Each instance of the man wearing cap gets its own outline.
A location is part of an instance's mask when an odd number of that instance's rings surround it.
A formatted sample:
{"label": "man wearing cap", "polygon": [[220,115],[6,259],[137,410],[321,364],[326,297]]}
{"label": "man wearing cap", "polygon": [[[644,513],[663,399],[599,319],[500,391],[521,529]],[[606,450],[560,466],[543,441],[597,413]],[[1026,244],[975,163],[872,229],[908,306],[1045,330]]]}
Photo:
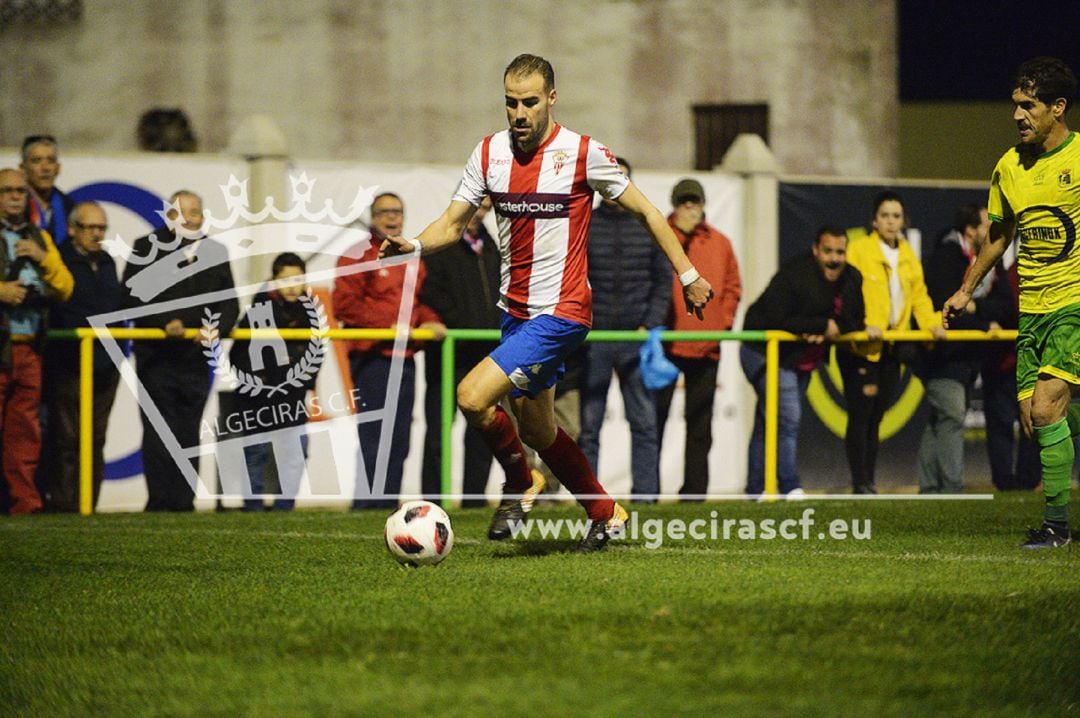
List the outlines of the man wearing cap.
{"label": "man wearing cap", "polygon": [[[690,316],[676,310],[684,292],[677,276],[672,277],[672,308],[668,317],[668,326],[674,330],[722,331],[731,329],[742,290],[738,266],[729,238],[704,221],[705,192],[697,180],[685,177],[674,186],[671,197],[674,211],[667,219],[692,264],[716,291],[716,308],[700,320],[689,321]],[[709,476],[708,457],[712,442],[711,426],[721,344],[715,341],[694,342],[680,341],[671,343],[666,349],[667,355],[680,370],[684,378],[686,435],[684,462],[684,478],[680,494],[688,500],[701,500],[708,490]],[[660,447],[675,385],[661,391],[658,400],[658,430]]]}

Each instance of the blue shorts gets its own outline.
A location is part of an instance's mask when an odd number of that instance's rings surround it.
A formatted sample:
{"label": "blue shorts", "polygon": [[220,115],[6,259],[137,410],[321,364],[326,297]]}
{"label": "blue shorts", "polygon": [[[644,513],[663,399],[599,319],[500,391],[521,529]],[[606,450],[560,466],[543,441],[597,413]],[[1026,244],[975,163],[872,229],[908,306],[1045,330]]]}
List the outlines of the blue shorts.
{"label": "blue shorts", "polygon": [[502,336],[499,346],[489,355],[506,374],[514,386],[510,393],[511,397],[526,396],[532,398],[554,385],[564,375],[564,359],[581,345],[590,330],[582,324],[548,315],[540,315],[528,320],[515,318],[504,312],[501,324]]}

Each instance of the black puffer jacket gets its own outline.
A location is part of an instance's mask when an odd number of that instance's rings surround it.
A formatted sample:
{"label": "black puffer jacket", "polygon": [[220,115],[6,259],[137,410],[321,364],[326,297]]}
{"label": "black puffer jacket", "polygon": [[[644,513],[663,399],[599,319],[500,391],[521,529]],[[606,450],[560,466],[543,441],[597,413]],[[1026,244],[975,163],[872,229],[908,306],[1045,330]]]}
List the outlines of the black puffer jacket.
{"label": "black puffer jacket", "polygon": [[593,329],[636,329],[641,326],[650,328],[662,325],[668,313],[671,296],[672,269],[661,251],[654,243],[648,231],[628,211],[603,203],[593,212],[588,241],[588,278],[593,291]]}

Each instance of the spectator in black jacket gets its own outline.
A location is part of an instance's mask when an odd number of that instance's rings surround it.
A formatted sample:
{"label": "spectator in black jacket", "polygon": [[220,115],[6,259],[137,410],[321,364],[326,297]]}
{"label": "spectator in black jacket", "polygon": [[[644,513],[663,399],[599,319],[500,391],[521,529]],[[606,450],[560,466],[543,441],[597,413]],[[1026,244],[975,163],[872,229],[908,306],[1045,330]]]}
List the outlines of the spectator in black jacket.
{"label": "spectator in black jacket", "polygon": [[[79,421],[80,383],[79,341],[58,341],[50,344],[44,355],[44,391],[49,413],[42,456],[49,510],[62,512],[79,511]],[[48,322],[51,329],[70,329],[89,326],[88,317],[121,310],[124,297],[113,258],[103,250],[102,244],[107,228],[106,213],[96,202],[84,202],[75,206],[68,216],[69,241],[59,247],[60,256],[74,278],[74,290],[68,302],[52,302]],[[104,475],[103,451],[108,421],[118,386],[119,371],[99,341],[95,343],[93,366],[93,411],[92,507],[96,503]]]}
{"label": "spectator in black jacket", "polygon": [[[944,342],[936,345],[921,364],[919,373],[923,383],[930,414],[920,442],[919,457],[919,493],[959,493],[963,487],[963,424],[971,391],[987,350],[985,344],[966,342]],[[940,309],[961,283],[987,238],[990,224],[986,208],[973,205],[964,205],[959,209],[952,228],[944,237],[925,268],[926,284],[935,308]],[[949,329],[986,330],[1017,327],[1017,315],[1005,270],[1000,262],[976,288],[963,314],[949,320]]]}
{"label": "spectator in black jacket", "polygon": [[[746,314],[743,328],[747,330],[781,330],[800,335],[806,342],[782,342],[780,347],[777,467],[779,491],[791,498],[802,497],[803,492],[797,470],[797,443],[803,398],[812,372],[828,354],[828,342],[841,334],[863,329],[865,316],[861,273],[846,262],[847,239],[844,230],[827,225],[817,232],[811,251],[784,264]],[[766,365],[763,343],[743,343],[740,354],[743,371],[757,393],[755,418],[748,454],[747,495],[761,495],[764,490],[764,436]]]}
{"label": "spectator in black jacket", "polygon": [[[447,328],[499,329],[501,316],[497,304],[500,288],[500,253],[496,242],[481,223],[492,205],[487,197],[474,214],[461,239],[447,250],[423,258],[428,273],[419,300],[436,312]],[[441,494],[441,384],[442,358],[440,345],[432,345],[424,351],[426,391],[425,398],[426,429],[422,470],[422,492],[428,500],[437,501]],[[485,506],[484,496],[493,458],[478,430],[466,425],[464,437],[464,454],[463,507]],[[497,342],[462,341],[455,344],[454,378],[455,387],[467,373],[497,346]]]}
{"label": "spectator in black jacket", "polygon": [[[235,417],[255,416],[253,423],[243,422],[246,435],[262,438],[245,444],[244,453],[252,496],[244,499],[244,511],[265,511],[264,495],[274,495],[273,509],[291,511],[303,476],[308,443],[305,425],[308,420],[307,395],[315,386],[324,351],[324,344],[317,338],[306,340],[261,339],[235,340],[229,356],[235,376],[240,382],[240,390],[234,394],[232,412]],[[317,309],[304,281],[307,265],[298,255],[286,251],[273,259],[271,283],[253,297],[252,304],[238,326],[242,328],[278,329],[314,329],[312,315]]]}
{"label": "spectator in black jacket", "polygon": [[[194,477],[198,470],[198,456],[193,454],[200,442],[200,422],[210,388],[210,368],[204,353],[204,341],[209,341],[210,334],[196,335],[194,339],[184,339],[186,329],[214,328],[219,338],[228,336],[237,320],[239,309],[226,247],[203,234],[203,206],[200,196],[183,189],[169,199],[177,209],[168,210],[172,222],[179,223],[176,231],[164,226],[136,240],[123,274],[127,307],[138,308],[150,305],[167,305],[164,311],[136,316],[134,326],[164,329],[169,339],[134,342],[136,369],[143,393],[140,398],[143,427],[143,465],[148,491],[147,511],[191,511],[194,507]],[[146,404],[160,416],[162,431],[170,431],[178,445],[190,458],[170,453],[165,437],[159,435]],[[222,291],[228,295],[208,303],[195,302],[191,297]],[[180,468],[188,461],[191,467]]]}
{"label": "spectator in black jacket", "polygon": [[[603,200],[593,214],[588,237],[588,278],[593,290],[593,330],[627,330],[648,329],[662,325],[670,308],[672,274],[667,260],[638,220],[613,201]],[[642,384],[639,362],[640,342],[592,342],[587,345],[581,394],[581,429],[579,445],[598,477],[599,435],[603,422],[612,373],[617,374],[631,433],[632,496],[641,501],[654,501],[659,492],[658,441],[656,396]],[[631,167],[624,158],[615,158],[622,172],[630,178]]]}

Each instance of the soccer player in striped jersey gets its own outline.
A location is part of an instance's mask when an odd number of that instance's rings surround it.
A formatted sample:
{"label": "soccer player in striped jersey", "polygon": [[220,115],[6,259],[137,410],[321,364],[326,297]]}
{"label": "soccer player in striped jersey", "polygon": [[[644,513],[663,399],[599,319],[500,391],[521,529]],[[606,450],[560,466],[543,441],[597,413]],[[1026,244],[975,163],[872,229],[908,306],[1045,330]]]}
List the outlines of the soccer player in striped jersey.
{"label": "soccer player in striped jersey", "polygon": [[1026,548],[1052,548],[1069,544],[1068,507],[1074,451],[1071,437],[1079,427],[1076,407],[1070,410],[1070,399],[1080,386],[1080,251],[1076,248],[1077,227],[1080,222],[1080,139],[1067,128],[1065,114],[1077,98],[1077,80],[1072,70],[1058,59],[1042,57],[1024,63],[1018,70],[1012,97],[1020,142],[1001,157],[993,173],[987,210],[992,223],[989,236],[961,287],[943,306],[944,321],[963,314],[979,281],[993,268],[1015,236],[1019,238],[1018,269],[1020,284],[1020,313],[1017,346],[1017,388],[1022,428],[1039,443],[1045,499],[1044,521],[1039,529],[1029,531]]}
{"label": "soccer player in striped jersey", "polygon": [[[596,551],[623,527],[629,514],[604,491],[579,448],[554,421],[554,389],[565,357],[583,342],[591,324],[591,290],[588,284],[586,242],[594,192],[617,202],[640,220],[673,266],[684,287],[686,310],[700,316],[714,291],[690,263],[664,217],[620,171],[613,154],[599,142],[558,125],[551,112],[557,100],[553,70],[547,59],[527,54],[516,57],[504,71],[505,106],[509,128],[481,140],[468,161],[460,184],[446,211],[415,238],[391,237],[382,245],[382,255],[437,252],[456,243],[485,194],[491,197],[497,220],[502,267],[499,305],[503,311],[501,345],[467,374],[457,389],[457,402],[471,425],[478,428],[505,472],[504,497],[489,528],[489,539],[510,538],[514,524],[524,521],[543,485],[531,474],[521,441],[534,448],[559,480],[573,493],[589,514],[590,528],[577,550]],[[509,394],[519,429],[498,403]]]}

